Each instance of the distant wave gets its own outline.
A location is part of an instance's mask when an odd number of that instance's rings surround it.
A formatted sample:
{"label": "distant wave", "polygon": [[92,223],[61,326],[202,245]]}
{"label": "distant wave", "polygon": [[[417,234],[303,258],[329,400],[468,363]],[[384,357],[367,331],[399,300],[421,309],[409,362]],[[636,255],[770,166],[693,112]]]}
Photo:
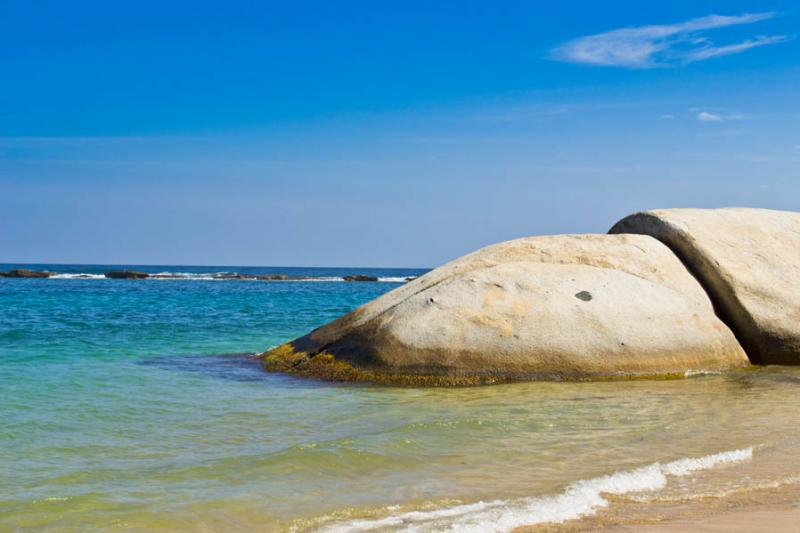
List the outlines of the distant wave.
{"label": "distant wave", "polygon": [[[279,274],[261,274],[255,275],[232,272],[214,272],[198,273],[165,271],[151,274],[145,280],[166,281],[271,281],[296,282],[345,282],[344,276],[310,276],[290,275],[282,279],[278,278]],[[103,273],[57,273],[48,279],[107,279]],[[397,276],[387,276],[385,277],[377,277],[377,282],[396,283],[403,283],[415,278],[412,276],[407,277]]]}
{"label": "distant wave", "polygon": [[667,486],[669,477],[686,476],[699,471],[711,469],[721,465],[745,461],[752,458],[753,448],[747,448],[723,452],[698,458],[685,458],[663,464],[655,463],[640,468],[575,482],[559,494],[510,500],[499,500],[460,505],[433,510],[404,512],[378,519],[356,519],[334,523],[322,530],[330,532],[351,532],[392,530],[397,531],[419,531],[506,532],[522,526],[545,523],[558,523],[596,513],[598,509],[608,506],[609,502],[603,495],[620,495],[628,493],[659,490]]}
{"label": "distant wave", "polygon": [[104,274],[75,273],[60,273],[52,276],[48,279],[105,279]]}

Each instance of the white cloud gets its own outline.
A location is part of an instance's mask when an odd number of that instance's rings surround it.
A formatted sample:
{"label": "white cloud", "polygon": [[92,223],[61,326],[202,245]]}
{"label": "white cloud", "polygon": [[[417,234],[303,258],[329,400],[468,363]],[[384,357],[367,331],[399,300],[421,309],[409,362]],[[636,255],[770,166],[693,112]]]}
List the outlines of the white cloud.
{"label": "white cloud", "polygon": [[735,44],[725,46],[700,48],[690,52],[687,55],[687,61],[690,62],[698,61],[720,56],[738,53],[745,51],[752,48],[782,42],[787,40],[787,36],[777,35],[775,36],[760,36]]}
{"label": "white cloud", "polygon": [[643,26],[619,29],[574,39],[552,50],[552,56],[556,59],[572,63],[633,68],[648,68],[689,63],[741,52],[753,48],[785,41],[787,36],[759,36],[736,43],[718,46],[705,35],[708,30],[737,25],[749,24],[773,18],[776,13],[767,12],[730,16],[710,15],[675,24]]}
{"label": "white cloud", "polygon": [[705,111],[701,111],[696,114],[698,120],[706,122],[720,122],[724,120],[722,116],[717,114]]}

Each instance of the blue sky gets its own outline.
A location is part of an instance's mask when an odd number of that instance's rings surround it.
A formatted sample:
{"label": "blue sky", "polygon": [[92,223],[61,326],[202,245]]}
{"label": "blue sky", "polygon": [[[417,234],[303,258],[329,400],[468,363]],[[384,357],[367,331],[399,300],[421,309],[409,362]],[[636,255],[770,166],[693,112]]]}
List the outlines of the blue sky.
{"label": "blue sky", "polygon": [[800,204],[800,17],[794,2],[558,2],[278,2],[36,2],[7,0],[0,9],[0,262],[33,262],[360,266],[433,266],[486,244],[526,235],[605,231],[619,218],[634,211],[658,207],[743,205],[799,210]]}

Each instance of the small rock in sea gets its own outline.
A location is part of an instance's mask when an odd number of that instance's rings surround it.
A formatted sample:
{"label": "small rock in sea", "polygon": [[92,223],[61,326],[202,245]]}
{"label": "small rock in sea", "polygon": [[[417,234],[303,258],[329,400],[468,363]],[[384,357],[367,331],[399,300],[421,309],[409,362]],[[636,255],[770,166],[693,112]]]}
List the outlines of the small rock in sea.
{"label": "small rock in sea", "polygon": [[349,275],[343,277],[344,281],[353,282],[351,281],[362,282],[377,282],[378,278],[374,276],[362,275]]}
{"label": "small rock in sea", "polygon": [[406,276],[405,281],[408,282],[412,281],[418,278],[416,277],[407,277]]}
{"label": "small rock in sea", "polygon": [[145,279],[151,276],[147,273],[138,271],[121,270],[113,271],[107,272],[103,275],[107,278],[114,279]]}
{"label": "small rock in sea", "polygon": [[2,273],[2,277],[17,278],[48,278],[54,275],[56,273],[45,271],[33,271],[25,269],[15,269],[6,273]]}

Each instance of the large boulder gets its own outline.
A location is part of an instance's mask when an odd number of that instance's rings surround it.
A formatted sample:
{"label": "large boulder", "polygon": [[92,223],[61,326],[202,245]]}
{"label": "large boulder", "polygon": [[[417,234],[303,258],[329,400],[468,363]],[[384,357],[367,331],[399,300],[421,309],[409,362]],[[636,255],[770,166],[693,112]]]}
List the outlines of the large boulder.
{"label": "large boulder", "polygon": [[624,218],[611,229],[610,233],[635,233],[653,236],[671,248],[702,283],[714,302],[718,313],[732,329],[754,363],[767,364],[800,364],[800,213],[752,208],[726,208],[722,209],[668,209],[643,212]]}
{"label": "large boulder", "polygon": [[718,319],[704,290],[669,249],[652,237],[633,235],[566,235],[520,239],[490,246],[450,262],[293,341],[263,353],[266,369],[342,381],[369,381],[415,385],[472,384],[529,379],[590,379],[683,376],[686,371],[719,370],[748,365],[747,358],[728,327]]}

